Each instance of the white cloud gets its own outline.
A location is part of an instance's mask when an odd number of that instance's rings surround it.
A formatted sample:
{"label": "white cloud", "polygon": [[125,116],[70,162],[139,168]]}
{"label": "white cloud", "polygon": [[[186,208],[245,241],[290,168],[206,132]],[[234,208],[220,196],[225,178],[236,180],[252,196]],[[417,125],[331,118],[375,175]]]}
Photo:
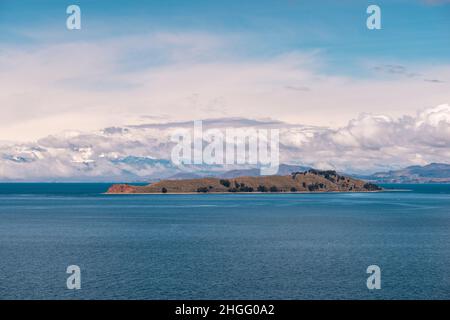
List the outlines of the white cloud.
{"label": "white cloud", "polygon": [[[277,128],[281,130],[280,138],[280,154],[282,163],[301,164],[324,169],[333,168],[344,172],[365,173],[433,162],[447,162],[450,157],[450,106],[445,104],[423,110],[414,116],[405,116],[394,118],[381,115],[364,114],[357,118],[349,121],[347,125],[337,129],[296,125],[270,120],[261,121],[236,118],[224,118],[204,121],[204,129],[213,128],[236,127]],[[38,181],[42,180],[93,181],[128,181],[145,180],[168,177],[180,171],[169,162],[173,145],[170,141],[170,134],[177,128],[194,126],[189,122],[116,127],[88,133],[69,131],[43,138],[34,143],[5,143],[0,146],[0,180],[19,180]],[[213,171],[221,169],[216,167],[199,166],[191,170]]]}
{"label": "white cloud", "polygon": [[357,113],[380,113],[393,117],[409,114],[422,107],[448,102],[450,89],[450,66],[443,65],[432,67],[418,66],[408,67],[407,71],[422,75],[428,79],[438,79],[443,82],[423,81],[422,77],[400,77],[388,74],[369,78],[361,78],[328,74],[321,71],[325,66],[322,52],[299,53],[295,52],[267,58],[244,58],[233,51],[246,40],[233,37],[186,33],[155,33],[105,40],[68,43],[64,42],[32,47],[4,47],[0,52],[0,140],[15,140],[28,141],[64,130],[88,130],[127,123],[138,124],[144,121],[143,116],[163,117],[172,121],[200,119],[210,117],[276,118],[281,120],[319,126],[341,127]]}
{"label": "white cloud", "polygon": [[315,136],[312,142],[305,150],[304,154],[308,155],[309,160],[312,164],[321,152],[327,156],[327,160],[340,170],[361,171],[374,171],[386,168],[397,168],[414,164],[421,164],[433,162],[447,162],[450,157],[450,107],[447,103],[436,107],[423,110],[415,116],[403,116],[397,119],[381,115],[362,114],[358,119],[350,121],[347,126],[335,130],[331,129],[323,134]]}

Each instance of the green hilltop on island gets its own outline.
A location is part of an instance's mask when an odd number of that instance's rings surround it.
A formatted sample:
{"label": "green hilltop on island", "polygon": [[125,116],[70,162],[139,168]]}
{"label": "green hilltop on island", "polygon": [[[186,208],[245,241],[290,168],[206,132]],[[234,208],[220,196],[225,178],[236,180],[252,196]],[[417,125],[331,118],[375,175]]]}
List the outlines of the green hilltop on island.
{"label": "green hilltop on island", "polygon": [[272,192],[276,193],[291,192],[367,192],[380,191],[383,189],[372,183],[338,174],[336,171],[329,170],[325,171],[312,169],[302,172],[294,172],[289,175],[281,176],[245,176],[228,179],[211,177],[207,178],[176,180],[163,180],[144,186],[136,186],[125,184],[116,184],[110,187],[107,194],[142,194],[175,193],[255,193]]}

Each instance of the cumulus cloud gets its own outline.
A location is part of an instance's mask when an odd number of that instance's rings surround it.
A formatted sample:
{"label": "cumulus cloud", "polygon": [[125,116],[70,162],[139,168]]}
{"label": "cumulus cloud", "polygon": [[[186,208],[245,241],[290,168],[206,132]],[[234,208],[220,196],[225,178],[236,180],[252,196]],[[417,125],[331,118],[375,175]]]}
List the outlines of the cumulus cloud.
{"label": "cumulus cloud", "polygon": [[330,130],[314,137],[313,144],[306,145],[305,153],[311,156],[309,161],[313,163],[316,155],[321,152],[328,157],[327,161],[340,170],[355,171],[359,172],[390,168],[397,168],[415,164],[424,164],[432,162],[448,162],[450,154],[450,107],[447,103],[436,107],[423,110],[415,116],[405,116],[395,119],[387,116],[364,114],[356,119],[350,121],[347,126],[334,130]]}
{"label": "cumulus cloud", "polygon": [[[367,173],[433,162],[447,162],[450,157],[450,104],[443,104],[438,106],[422,110],[413,116],[406,115],[398,118],[394,118],[384,115],[363,114],[337,129],[322,127],[291,124],[270,119],[260,120],[241,118],[223,118],[204,120],[203,125],[204,129],[245,128],[280,128],[280,159],[282,163],[305,165],[325,169],[333,168],[343,172],[356,173]],[[181,171],[170,162],[170,155],[174,144],[169,140],[174,130],[192,128],[193,122],[153,123],[145,125],[133,125],[107,128],[92,132],[67,131],[62,133],[48,136],[32,143],[0,143],[0,180],[8,181],[145,181],[172,176]],[[211,172],[225,170],[222,166],[198,166],[188,168],[193,172]]]}

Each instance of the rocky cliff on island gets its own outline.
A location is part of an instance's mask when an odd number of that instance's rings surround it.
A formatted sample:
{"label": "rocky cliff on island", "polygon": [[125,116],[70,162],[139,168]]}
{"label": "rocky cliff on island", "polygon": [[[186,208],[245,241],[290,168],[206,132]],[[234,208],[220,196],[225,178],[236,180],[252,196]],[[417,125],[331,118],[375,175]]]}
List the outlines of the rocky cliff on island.
{"label": "rocky cliff on island", "polygon": [[134,186],[126,184],[118,184],[111,186],[107,192],[109,194],[138,194],[161,193],[235,193],[264,192],[362,192],[379,191],[383,189],[374,184],[342,175],[334,171],[323,171],[311,169],[303,172],[295,172],[290,175],[280,176],[245,176],[227,179],[213,178],[208,178],[177,180],[163,180],[144,186]]}

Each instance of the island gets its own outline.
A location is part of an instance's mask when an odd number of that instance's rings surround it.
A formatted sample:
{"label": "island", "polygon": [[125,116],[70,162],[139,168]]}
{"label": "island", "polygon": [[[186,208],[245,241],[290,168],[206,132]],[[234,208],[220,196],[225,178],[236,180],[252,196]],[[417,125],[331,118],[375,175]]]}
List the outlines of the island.
{"label": "island", "polygon": [[152,194],[205,193],[262,193],[271,192],[275,193],[314,192],[369,192],[380,191],[383,189],[372,183],[338,174],[336,171],[311,169],[303,172],[294,172],[289,175],[257,176],[245,176],[228,179],[216,177],[209,177],[194,179],[172,180],[163,180],[144,186],[135,186],[127,184],[117,184],[113,185],[108,189],[107,194]]}

